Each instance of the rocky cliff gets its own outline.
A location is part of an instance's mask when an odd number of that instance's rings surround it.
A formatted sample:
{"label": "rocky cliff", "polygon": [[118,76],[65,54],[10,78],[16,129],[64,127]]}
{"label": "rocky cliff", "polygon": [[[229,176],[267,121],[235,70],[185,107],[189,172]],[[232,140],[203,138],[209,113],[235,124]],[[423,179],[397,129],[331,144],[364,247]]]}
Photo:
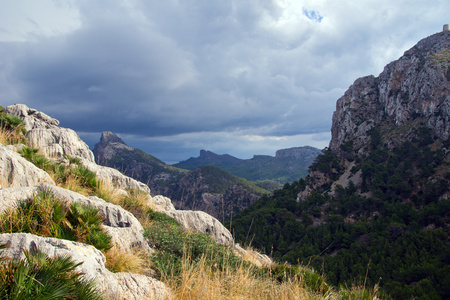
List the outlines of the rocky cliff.
{"label": "rocky cliff", "polygon": [[424,120],[424,124],[434,132],[441,139],[448,140],[450,132],[450,122],[449,118],[450,110],[449,94],[450,86],[450,70],[449,66],[450,52],[450,31],[445,31],[428,37],[422,40],[409,50],[399,59],[387,65],[378,77],[370,76],[358,79],[354,83],[336,103],[336,110],[333,115],[332,136],[330,147],[333,151],[337,151],[345,142],[353,141],[356,148],[360,148],[366,145],[369,140],[368,131],[378,125],[389,120],[393,127],[404,126],[418,119]]}
{"label": "rocky cliff", "polygon": [[[442,142],[448,141],[450,134],[450,32],[444,31],[430,36],[420,41],[397,60],[388,64],[378,77],[370,76],[357,79],[336,103],[336,110],[333,115],[331,132],[332,136],[329,149],[340,161],[339,167],[335,166],[325,173],[314,167],[311,172],[310,183],[305,190],[299,193],[299,200],[303,199],[313,190],[326,191],[329,187],[332,194],[336,185],[347,186],[350,181],[360,185],[364,183],[361,171],[357,171],[355,167],[356,160],[367,159],[369,152],[378,146],[386,148],[388,152],[400,146],[406,141],[413,142],[423,139],[425,135],[438,142],[434,145],[434,149],[442,147]],[[443,155],[448,159],[448,152],[444,151]]]}

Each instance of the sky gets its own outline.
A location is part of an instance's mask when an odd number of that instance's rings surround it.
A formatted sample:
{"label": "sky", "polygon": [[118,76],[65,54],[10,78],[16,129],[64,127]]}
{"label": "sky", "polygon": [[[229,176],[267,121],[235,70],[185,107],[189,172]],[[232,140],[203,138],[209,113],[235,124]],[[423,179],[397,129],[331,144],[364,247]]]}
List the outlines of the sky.
{"label": "sky", "polygon": [[337,101],[357,78],[369,75],[379,76],[386,64],[398,58],[421,39],[442,30],[442,25],[450,23],[450,1],[446,0],[358,0],[60,0],[0,0],[0,105],[5,106],[20,102],[60,120],[60,126],[74,129],[91,148],[99,141],[102,131],[111,131],[119,135],[128,145],[142,150],[170,164],[198,156],[201,149],[249,160],[254,155],[275,155],[275,150],[310,145],[321,149],[329,145],[332,115]]}

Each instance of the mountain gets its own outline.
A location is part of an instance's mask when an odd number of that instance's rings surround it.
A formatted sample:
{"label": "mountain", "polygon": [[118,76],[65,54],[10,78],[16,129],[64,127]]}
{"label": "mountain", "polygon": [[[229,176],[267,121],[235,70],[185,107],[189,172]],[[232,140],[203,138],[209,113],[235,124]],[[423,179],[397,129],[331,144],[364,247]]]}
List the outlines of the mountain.
{"label": "mountain", "polygon": [[278,150],[275,157],[264,155],[256,155],[251,159],[239,159],[227,154],[222,155],[218,155],[212,152],[204,150],[200,150],[200,156],[196,158],[191,157],[187,160],[173,165],[173,166],[190,170],[200,166],[204,166],[208,165],[218,167],[237,176],[253,181],[263,181],[268,180],[275,181],[282,184],[293,181],[306,176],[308,172],[308,167],[321,152],[319,149],[309,146]]}
{"label": "mountain", "polygon": [[394,299],[450,299],[450,60],[450,31],[444,31],[421,40],[397,60],[387,65],[378,77],[370,76],[357,79],[337,102],[332,122],[332,138],[329,145],[310,167],[310,173],[306,178],[286,185],[271,196],[262,198],[235,216],[231,225],[237,241],[243,243],[251,241],[252,245],[271,253],[280,261],[302,262],[324,271],[333,284],[345,285],[356,279],[371,285],[377,284]]}
{"label": "mountain", "polygon": [[114,133],[105,130],[101,137],[100,142],[96,144],[93,150],[95,160],[98,164],[114,168],[135,179],[147,184],[151,191],[151,195],[162,195],[171,199],[173,204],[177,209],[190,210],[201,210],[223,221],[257,200],[264,194],[270,192],[246,180],[214,167],[200,167],[189,171],[171,166],[140,150],[130,147]]}

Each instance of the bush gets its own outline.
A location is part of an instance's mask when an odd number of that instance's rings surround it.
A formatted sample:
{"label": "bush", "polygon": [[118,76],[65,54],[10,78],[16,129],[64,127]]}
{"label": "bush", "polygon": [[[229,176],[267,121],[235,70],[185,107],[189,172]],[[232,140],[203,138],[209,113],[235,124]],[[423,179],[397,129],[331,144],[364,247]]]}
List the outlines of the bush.
{"label": "bush", "polygon": [[10,260],[5,257],[0,257],[0,261],[8,261],[0,264],[0,299],[85,299],[89,300],[94,299],[102,299],[93,282],[83,278],[82,273],[76,271],[76,268],[82,263],[77,263],[67,256],[49,258],[49,257],[38,249],[34,249],[29,252],[24,249],[25,260],[16,261]]}
{"label": "bush", "polygon": [[111,238],[105,233],[101,227],[102,219],[97,209],[76,203],[70,204],[65,203],[55,198],[50,188],[40,188],[31,199],[22,204],[16,209],[11,209],[4,212],[0,219],[0,232],[5,233],[26,232],[38,235],[66,239],[90,244],[100,250],[107,250],[111,248]]}

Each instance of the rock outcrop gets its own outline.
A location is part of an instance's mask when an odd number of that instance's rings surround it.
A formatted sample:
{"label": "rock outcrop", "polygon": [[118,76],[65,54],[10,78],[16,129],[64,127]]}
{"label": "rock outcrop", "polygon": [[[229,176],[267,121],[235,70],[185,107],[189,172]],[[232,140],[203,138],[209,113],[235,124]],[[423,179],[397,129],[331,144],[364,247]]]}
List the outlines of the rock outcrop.
{"label": "rock outcrop", "polygon": [[26,258],[22,250],[32,251],[38,249],[51,257],[56,256],[69,256],[77,262],[83,263],[78,267],[78,271],[82,272],[87,279],[91,280],[95,280],[101,292],[112,299],[167,299],[170,295],[170,290],[161,282],[153,278],[147,276],[129,273],[113,273],[106,269],[105,264],[106,260],[104,255],[98,250],[92,246],[80,243],[55,238],[41,237],[35,235],[24,233],[14,233],[10,234],[0,234],[0,245],[7,244],[11,246],[4,249],[0,249],[0,257],[8,257],[17,260]]}
{"label": "rock outcrop", "polygon": [[14,151],[12,147],[0,145],[0,188],[13,187],[21,187],[34,186],[43,183],[55,184],[54,182],[46,172],[38,168]]}
{"label": "rock outcrop", "polygon": [[15,104],[5,108],[4,112],[8,114],[20,117],[24,121],[27,132],[26,136],[29,141],[29,146],[33,148],[38,148],[44,154],[49,157],[59,157],[65,154],[70,156],[82,158],[91,162],[95,162],[94,157],[88,146],[79,137],[72,129],[58,127],[59,121],[43,113],[22,104]]}
{"label": "rock outcrop", "polygon": [[[387,65],[378,77],[368,76],[356,80],[336,103],[336,110],[333,115],[331,132],[332,136],[329,147],[331,151],[340,161],[339,172],[334,166],[327,172],[316,170],[310,174],[309,185],[298,194],[298,201],[304,201],[311,191],[327,192],[332,196],[337,185],[347,187],[351,181],[359,189],[363,183],[362,170],[352,170],[355,165],[354,160],[365,160],[369,152],[380,146],[390,151],[406,142],[413,142],[422,139],[425,131],[430,131],[430,141],[439,139],[444,143],[450,138],[450,32],[446,31],[430,36],[420,41],[413,47],[405,52],[403,56]],[[415,186],[413,193],[419,193],[422,187]],[[428,185],[439,179],[430,177]],[[443,155],[448,158],[448,153],[444,149]],[[443,147],[441,143],[434,148]]]}
{"label": "rock outcrop", "polygon": [[211,235],[217,243],[228,246],[233,246],[233,238],[231,234],[218,220],[206,213],[201,211],[174,210],[164,212],[176,220],[185,228],[192,231],[195,230]]}
{"label": "rock outcrop", "polygon": [[337,102],[335,111],[333,115],[332,134],[330,145],[331,150],[337,151],[341,145],[348,141],[353,141],[356,148],[360,148],[369,141],[368,131],[382,121],[390,118],[395,126],[400,126],[414,119],[422,118],[426,121],[426,125],[438,136],[445,141],[450,135],[450,66],[449,62],[450,52],[450,31],[435,34],[422,40],[412,48],[404,53],[401,58],[387,65],[378,77],[369,76],[358,79],[353,84]]}

